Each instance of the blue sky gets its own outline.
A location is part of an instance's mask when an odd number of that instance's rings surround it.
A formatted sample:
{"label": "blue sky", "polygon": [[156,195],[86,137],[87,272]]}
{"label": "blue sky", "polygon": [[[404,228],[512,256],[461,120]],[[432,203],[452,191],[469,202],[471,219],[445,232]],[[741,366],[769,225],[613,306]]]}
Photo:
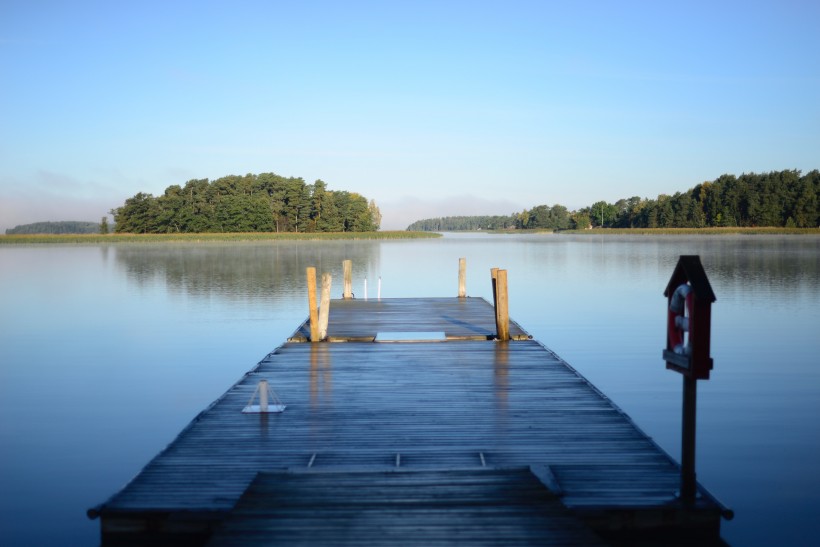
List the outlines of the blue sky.
{"label": "blue sky", "polygon": [[354,191],[376,200],[384,215],[383,229],[401,228],[419,218],[452,214],[506,214],[536,205],[560,203],[574,210],[596,201],[679,192],[722,174],[820,168],[820,3],[812,1],[730,2],[522,2],[356,2],[62,2],[6,0],[0,4],[0,232],[17,224],[45,220],[95,220],[139,191],[155,193],[190,179],[265,172],[325,181],[329,188]]}

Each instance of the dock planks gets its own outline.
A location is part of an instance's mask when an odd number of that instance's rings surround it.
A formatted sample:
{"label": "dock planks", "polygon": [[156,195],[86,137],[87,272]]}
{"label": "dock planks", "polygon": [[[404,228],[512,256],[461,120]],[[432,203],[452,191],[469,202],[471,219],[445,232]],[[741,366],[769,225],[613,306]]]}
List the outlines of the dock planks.
{"label": "dock planks", "polygon": [[406,471],[309,473],[299,472],[260,473],[239,501],[235,509],[208,543],[209,547],[226,547],[264,544],[311,545],[452,545],[456,543],[483,546],[545,545],[580,546],[606,545],[591,530],[569,512],[529,469],[487,469],[480,468],[442,471]]}
{"label": "dock planks", "polygon": [[[494,326],[493,307],[482,299],[399,299],[383,301],[332,301],[328,333],[349,343],[301,343],[302,324],[290,341],[276,349],[199,416],[125,488],[88,514],[101,517],[102,542],[114,543],[136,537],[144,540],[201,543],[233,508],[261,472],[269,483],[290,469],[316,473],[367,472],[372,477],[390,470],[455,473],[469,469],[541,468],[540,477],[562,504],[600,533],[638,533],[664,531],[716,537],[723,508],[704,490],[693,507],[682,507],[676,497],[680,471],[675,461],[634,425],[625,414],[566,363],[511,322],[517,341],[489,342]],[[266,379],[288,407],[282,414],[242,414],[260,379]],[[355,342],[374,338],[379,331],[444,331],[446,342],[387,343]]]}

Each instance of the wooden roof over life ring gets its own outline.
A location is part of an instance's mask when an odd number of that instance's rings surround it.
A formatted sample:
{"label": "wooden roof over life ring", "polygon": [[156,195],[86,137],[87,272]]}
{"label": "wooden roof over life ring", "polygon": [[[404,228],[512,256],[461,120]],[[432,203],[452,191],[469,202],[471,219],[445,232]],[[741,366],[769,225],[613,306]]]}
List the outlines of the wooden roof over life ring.
{"label": "wooden roof over life ring", "polygon": [[689,282],[697,299],[705,299],[711,302],[715,302],[716,298],[701,262],[699,255],[681,255],[663,295],[669,297],[681,283]]}

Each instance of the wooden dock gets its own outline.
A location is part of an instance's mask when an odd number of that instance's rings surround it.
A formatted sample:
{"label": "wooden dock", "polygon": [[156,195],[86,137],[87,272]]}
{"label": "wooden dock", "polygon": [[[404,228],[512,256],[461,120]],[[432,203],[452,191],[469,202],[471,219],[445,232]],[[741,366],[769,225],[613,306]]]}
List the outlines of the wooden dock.
{"label": "wooden dock", "polygon": [[[682,504],[676,495],[680,482],[680,466],[629,419],[620,409],[565,362],[511,322],[509,342],[494,341],[495,317],[492,305],[478,298],[437,298],[431,299],[333,300],[326,343],[307,343],[309,330],[306,324],[189,424],[179,436],[118,493],[88,513],[101,519],[102,544],[203,544],[211,539],[214,545],[259,544],[276,537],[289,544],[475,543],[484,545],[535,544],[592,544],[592,539],[611,540],[690,537],[719,543],[720,519],[732,514],[700,486],[695,504]],[[243,409],[262,379],[267,380],[288,408],[280,414],[242,414]]]}

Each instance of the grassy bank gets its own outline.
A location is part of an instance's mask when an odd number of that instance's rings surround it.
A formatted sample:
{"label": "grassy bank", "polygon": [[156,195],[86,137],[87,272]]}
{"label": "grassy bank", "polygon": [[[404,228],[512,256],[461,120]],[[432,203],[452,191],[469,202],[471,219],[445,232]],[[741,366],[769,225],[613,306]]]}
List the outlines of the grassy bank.
{"label": "grassy bank", "polygon": [[588,230],[569,230],[561,231],[562,234],[607,235],[724,235],[738,234],[749,235],[769,234],[790,235],[820,235],[820,228],[793,228],[771,227],[711,227],[709,228],[658,228],[654,229],[644,228],[599,228]]}
{"label": "grassy bank", "polygon": [[4,235],[0,237],[0,245],[29,244],[89,244],[112,243],[162,243],[177,242],[186,243],[229,242],[269,242],[299,240],[317,240],[321,241],[342,240],[384,240],[430,238],[440,237],[439,234],[424,232],[391,231],[373,232],[296,233],[196,233],[152,234],[59,234]]}

